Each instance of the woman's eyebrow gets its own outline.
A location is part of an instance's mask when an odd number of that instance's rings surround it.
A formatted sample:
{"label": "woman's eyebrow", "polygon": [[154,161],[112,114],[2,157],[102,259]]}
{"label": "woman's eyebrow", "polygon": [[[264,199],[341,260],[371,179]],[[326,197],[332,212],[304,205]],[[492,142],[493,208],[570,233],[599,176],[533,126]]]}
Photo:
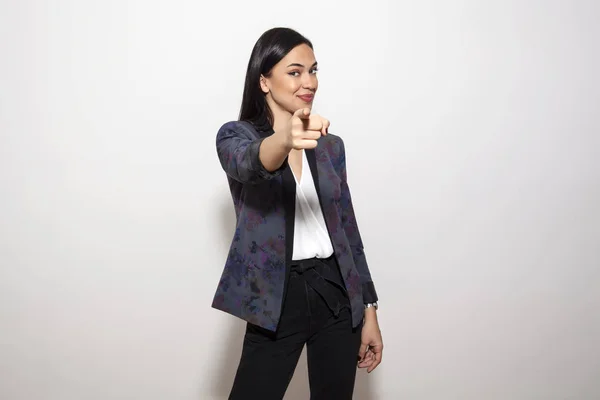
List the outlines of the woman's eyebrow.
{"label": "woman's eyebrow", "polygon": [[[293,63],[287,66],[288,67],[294,67],[292,66],[304,68],[305,66],[302,64],[297,63]],[[316,62],[311,66],[313,67],[317,66],[318,62]]]}

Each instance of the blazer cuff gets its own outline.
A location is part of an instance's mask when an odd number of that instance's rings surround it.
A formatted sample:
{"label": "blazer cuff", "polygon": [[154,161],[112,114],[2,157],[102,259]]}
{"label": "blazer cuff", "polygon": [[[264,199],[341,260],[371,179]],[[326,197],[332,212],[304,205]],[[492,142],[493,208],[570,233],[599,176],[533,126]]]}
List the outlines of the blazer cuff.
{"label": "blazer cuff", "polygon": [[362,284],[363,299],[363,303],[373,303],[378,301],[378,297],[373,282],[371,281],[372,282],[367,282]]}
{"label": "blazer cuff", "polygon": [[276,170],[271,172],[266,169],[261,162],[259,157],[260,149],[262,142],[265,138],[261,138],[256,140],[251,144],[252,148],[251,150],[252,152],[251,163],[252,161],[252,169],[258,173],[261,178],[266,180],[271,179],[282,174],[283,171],[287,168],[288,164],[288,157],[286,157],[284,161],[280,167]]}

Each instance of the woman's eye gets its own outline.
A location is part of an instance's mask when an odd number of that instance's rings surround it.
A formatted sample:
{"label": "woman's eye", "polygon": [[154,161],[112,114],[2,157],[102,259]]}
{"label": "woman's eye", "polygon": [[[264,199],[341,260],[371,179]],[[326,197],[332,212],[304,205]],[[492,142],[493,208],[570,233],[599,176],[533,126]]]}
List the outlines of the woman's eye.
{"label": "woman's eye", "polygon": [[[288,75],[295,77],[297,77],[301,75],[301,72],[299,71],[290,71],[292,72],[288,72]],[[318,72],[318,68],[314,68],[310,70],[311,75],[312,74],[316,74]]]}

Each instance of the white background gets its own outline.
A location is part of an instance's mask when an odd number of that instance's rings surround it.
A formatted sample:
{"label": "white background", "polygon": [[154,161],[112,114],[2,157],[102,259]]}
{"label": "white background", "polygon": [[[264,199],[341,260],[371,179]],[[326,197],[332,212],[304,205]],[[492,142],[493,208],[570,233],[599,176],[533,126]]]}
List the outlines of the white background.
{"label": "white background", "polygon": [[[216,158],[215,134],[224,122],[237,119],[247,61],[254,43],[263,31],[275,26],[292,26],[313,41],[321,72],[315,111],[332,120],[331,130],[345,139],[350,183],[371,269],[381,299],[380,320],[386,346],[383,364],[371,376],[359,371],[355,398],[393,400],[594,400],[600,398],[600,167],[599,3],[592,1],[342,1],[296,2],[270,1],[83,1],[1,0],[0,13],[0,399],[4,400],[184,400],[225,399],[240,355],[243,322],[210,308],[233,231],[234,215],[225,176]],[[306,363],[302,360],[285,399],[308,399]]]}

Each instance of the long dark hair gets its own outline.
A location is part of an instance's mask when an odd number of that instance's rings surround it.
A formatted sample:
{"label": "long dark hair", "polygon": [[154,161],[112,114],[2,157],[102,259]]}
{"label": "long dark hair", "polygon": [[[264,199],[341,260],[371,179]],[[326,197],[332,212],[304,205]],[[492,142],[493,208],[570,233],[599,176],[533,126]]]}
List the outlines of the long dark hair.
{"label": "long dark hair", "polygon": [[273,28],[263,33],[256,43],[251,54],[248,64],[241,108],[239,118],[240,121],[246,121],[250,122],[260,130],[269,130],[273,124],[273,115],[267,103],[265,95],[260,86],[260,75],[268,77],[273,67],[295,47],[302,44],[307,44],[312,50],[313,46],[308,39],[292,29],[279,27]]}

